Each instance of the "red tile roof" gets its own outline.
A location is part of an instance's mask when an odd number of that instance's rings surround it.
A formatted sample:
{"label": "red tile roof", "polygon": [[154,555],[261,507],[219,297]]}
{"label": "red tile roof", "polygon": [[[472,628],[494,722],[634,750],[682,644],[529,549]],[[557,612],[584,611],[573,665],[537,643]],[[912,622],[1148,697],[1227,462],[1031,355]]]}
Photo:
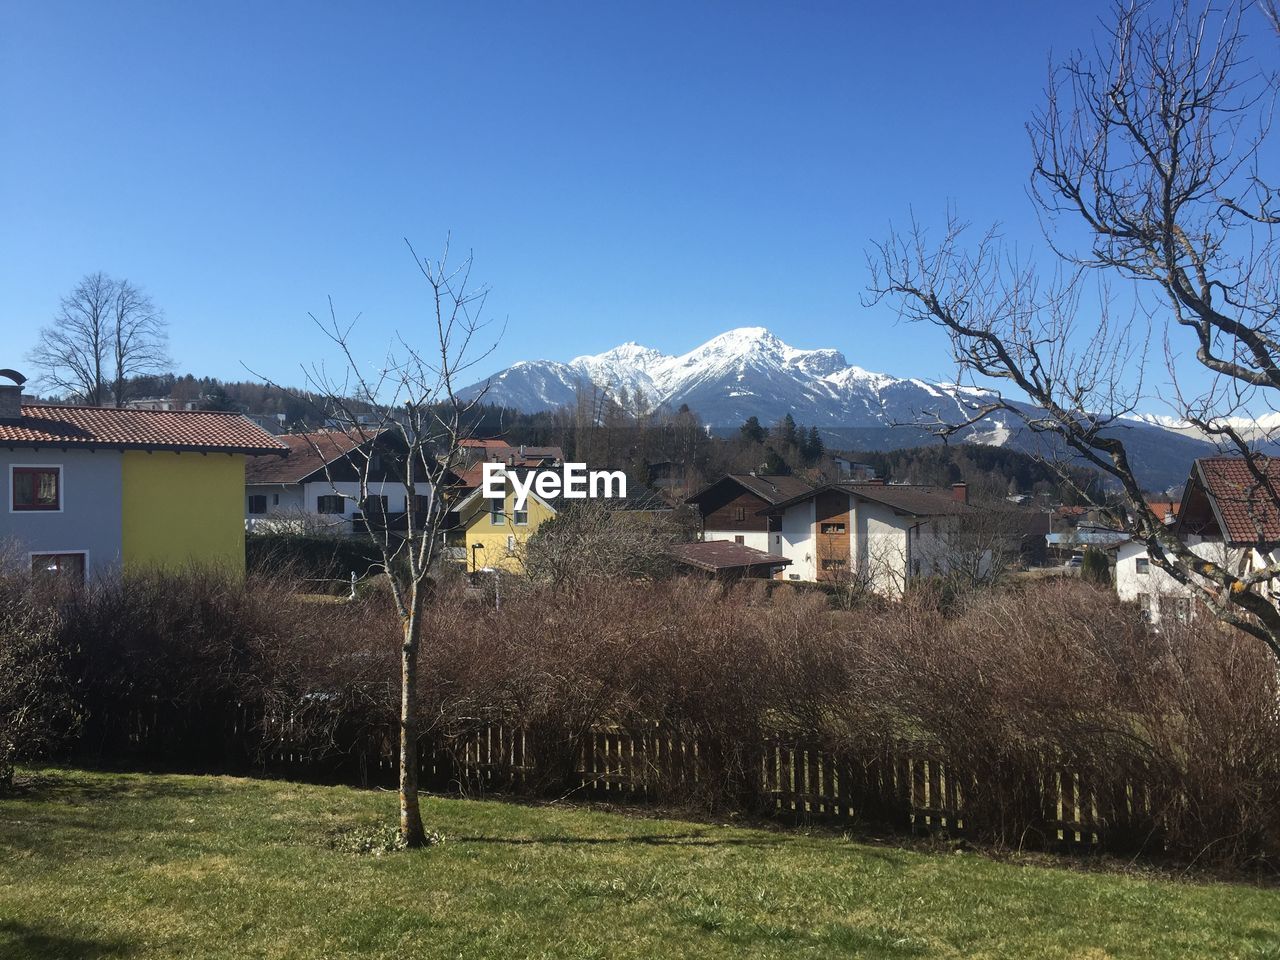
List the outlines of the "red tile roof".
{"label": "red tile roof", "polygon": [[1276,501],[1280,490],[1280,458],[1256,457],[1252,464],[1267,482],[1260,482],[1243,457],[1216,457],[1197,459],[1194,472],[1213,506],[1225,540],[1234,544],[1280,544],[1280,504]]}
{"label": "red tile roof", "polygon": [[667,550],[677,562],[712,572],[763,566],[784,566],[792,563],[789,559],[730,541],[717,540],[675,544]]}
{"label": "red tile roof", "polygon": [[168,411],[23,404],[21,419],[0,421],[0,446],[164,450],[239,453],[251,455],[287,454],[289,448],[241,414],[210,411]]}
{"label": "red tile roof", "polygon": [[340,431],[315,431],[317,432],[281,435],[277,437],[289,450],[288,459],[268,459],[251,461],[246,466],[246,483],[298,483],[332,463],[342,458],[360,445],[361,439],[357,436]]}

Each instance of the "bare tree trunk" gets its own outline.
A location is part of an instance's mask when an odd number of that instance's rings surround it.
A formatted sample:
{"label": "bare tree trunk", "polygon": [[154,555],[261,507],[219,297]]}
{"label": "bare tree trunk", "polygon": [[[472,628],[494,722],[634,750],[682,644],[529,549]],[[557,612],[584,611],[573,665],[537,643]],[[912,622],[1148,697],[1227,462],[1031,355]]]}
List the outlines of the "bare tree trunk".
{"label": "bare tree trunk", "polygon": [[399,789],[400,811],[400,834],[407,847],[414,848],[424,846],[426,841],[419,800],[419,729],[417,713],[418,647],[417,633],[420,623],[416,615],[411,614],[404,627],[401,663],[401,689],[402,693],[400,723]]}

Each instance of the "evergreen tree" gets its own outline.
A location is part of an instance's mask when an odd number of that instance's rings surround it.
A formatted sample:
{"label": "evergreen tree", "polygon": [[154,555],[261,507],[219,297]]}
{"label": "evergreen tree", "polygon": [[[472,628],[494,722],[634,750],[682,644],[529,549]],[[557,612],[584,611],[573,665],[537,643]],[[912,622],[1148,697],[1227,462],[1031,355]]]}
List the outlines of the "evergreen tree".
{"label": "evergreen tree", "polygon": [[752,443],[763,443],[767,437],[767,433],[764,427],[760,423],[758,417],[753,415],[744,422],[740,428],[740,433],[743,440]]}
{"label": "evergreen tree", "polygon": [[1107,586],[1110,582],[1110,569],[1106,554],[1095,546],[1088,546],[1084,552],[1081,569],[1081,577],[1084,581]]}
{"label": "evergreen tree", "polygon": [[767,475],[790,475],[791,469],[784,458],[772,447],[768,447],[766,457],[761,469],[761,472]]}
{"label": "evergreen tree", "polygon": [[825,451],[825,447],[817,428],[815,424],[815,426],[810,427],[804,445],[803,452],[805,459],[808,463],[813,463],[821,459]]}

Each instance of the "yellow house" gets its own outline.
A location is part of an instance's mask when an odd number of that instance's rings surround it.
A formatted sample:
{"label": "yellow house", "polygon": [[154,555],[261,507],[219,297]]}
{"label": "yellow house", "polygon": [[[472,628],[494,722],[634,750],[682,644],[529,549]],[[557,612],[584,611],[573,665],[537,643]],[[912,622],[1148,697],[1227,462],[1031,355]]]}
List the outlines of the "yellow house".
{"label": "yellow house", "polygon": [[0,543],[31,571],[83,579],[112,570],[178,569],[195,565],[243,576],[245,568],[243,505],[247,457],[286,455],[287,447],[241,415],[208,411],[166,411],[21,404],[21,375],[0,370],[17,385],[0,385],[0,467],[6,503],[0,514]]}
{"label": "yellow house", "polygon": [[530,492],[522,510],[515,510],[515,493],[508,488],[504,500],[486,500],[477,488],[454,508],[460,515],[454,542],[465,549],[465,562],[468,573],[491,568],[513,573],[523,572],[524,546],[540,525],[555,516],[557,511],[553,504]]}

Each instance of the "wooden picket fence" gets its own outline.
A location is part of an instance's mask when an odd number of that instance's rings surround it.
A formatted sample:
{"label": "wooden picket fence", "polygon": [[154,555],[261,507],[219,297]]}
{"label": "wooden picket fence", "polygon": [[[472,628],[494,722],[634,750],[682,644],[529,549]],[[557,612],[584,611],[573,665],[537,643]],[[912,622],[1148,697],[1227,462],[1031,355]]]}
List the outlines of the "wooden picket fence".
{"label": "wooden picket fence", "polygon": [[[425,788],[466,794],[544,792],[629,802],[697,803],[721,795],[723,770],[712,769],[702,744],[655,724],[598,725],[565,747],[577,755],[570,782],[542,783],[530,731],[517,725],[472,721],[455,729],[436,730],[422,740],[420,779]],[[838,756],[813,746],[771,741],[743,754],[752,758],[738,799],[758,812],[797,822],[858,825],[873,824],[925,833],[965,837],[973,827],[967,804],[975,781],[921,744],[904,744],[863,757]],[[295,717],[258,716],[241,706],[229,712],[211,735],[207,717],[201,725],[204,746],[215,745],[223,752],[183,757],[186,765],[206,768],[249,767],[292,778],[389,785],[395,782],[397,741],[393,730],[363,731],[323,744],[304,743],[297,734]],[[1108,831],[1152,832],[1152,798],[1141,784],[1127,785],[1119,797],[1100,797],[1078,769],[1048,762],[1026,791],[1039,810],[1033,817],[1040,843],[1070,848],[1096,848],[1108,841]],[[97,755],[115,759],[191,748],[182,742],[181,726],[157,707],[100,715],[90,727],[100,732]]]}

